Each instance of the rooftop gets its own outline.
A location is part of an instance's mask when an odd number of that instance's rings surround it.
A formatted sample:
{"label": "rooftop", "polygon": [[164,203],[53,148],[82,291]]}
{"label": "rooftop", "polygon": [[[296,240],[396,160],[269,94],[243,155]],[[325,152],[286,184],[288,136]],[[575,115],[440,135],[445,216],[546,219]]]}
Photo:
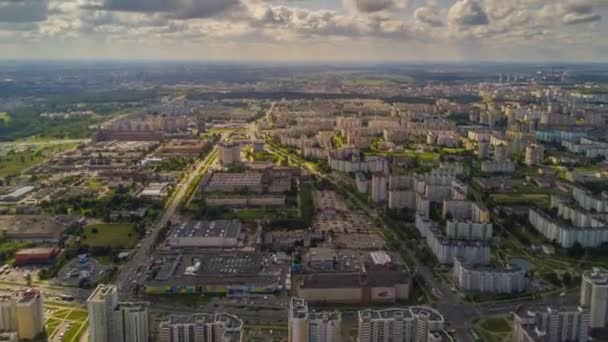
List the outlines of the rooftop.
{"label": "rooftop", "polygon": [[396,319],[400,320],[407,319],[411,319],[417,316],[422,315],[428,316],[430,321],[444,321],[444,317],[437,311],[429,307],[413,306],[414,307],[396,308],[392,308],[380,310],[376,310],[368,309],[359,311],[358,314],[359,318],[365,320],[377,320]]}
{"label": "rooftop", "polygon": [[169,237],[216,237],[237,238],[242,229],[242,222],[235,220],[219,220],[215,221],[187,221],[180,224],[170,233]]}
{"label": "rooftop", "polygon": [[263,174],[251,172],[247,173],[235,173],[217,172],[212,175],[207,187],[219,186],[223,185],[238,186],[257,186],[262,184]]}

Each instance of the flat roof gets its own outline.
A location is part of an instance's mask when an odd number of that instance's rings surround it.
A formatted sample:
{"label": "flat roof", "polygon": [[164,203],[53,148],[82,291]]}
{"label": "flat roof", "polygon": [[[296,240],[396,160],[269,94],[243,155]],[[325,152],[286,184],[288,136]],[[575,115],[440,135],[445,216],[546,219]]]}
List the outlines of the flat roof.
{"label": "flat roof", "polygon": [[315,288],[319,289],[342,288],[367,286],[368,287],[393,286],[397,284],[406,284],[410,282],[409,274],[404,270],[380,270],[376,271],[370,271],[365,274],[358,272],[338,272],[314,273],[300,276],[296,276],[301,288]]}
{"label": "flat roof", "polygon": [[430,321],[444,321],[443,315],[438,311],[426,306],[411,306],[413,307],[393,308],[378,310],[369,309],[358,311],[359,318],[372,320],[389,319],[405,319],[414,318],[414,316],[423,315],[428,315]]}
{"label": "flat roof", "polygon": [[207,186],[229,185],[232,186],[253,186],[262,184],[263,174],[255,172],[241,173],[235,173],[215,172],[212,176]]}
{"label": "flat roof", "polygon": [[48,248],[44,247],[39,247],[41,248],[30,248],[18,250],[15,254],[17,255],[30,254],[48,254],[53,253],[57,251],[57,248],[49,247]]}
{"label": "flat roof", "polygon": [[20,197],[34,190],[36,188],[33,186],[24,186],[14,190],[10,193],[2,196],[0,196],[0,199],[3,199],[11,197],[15,198]]}
{"label": "flat roof", "polygon": [[180,224],[170,233],[169,238],[215,237],[237,238],[242,229],[242,223],[237,220],[219,220],[215,221],[187,221]]}

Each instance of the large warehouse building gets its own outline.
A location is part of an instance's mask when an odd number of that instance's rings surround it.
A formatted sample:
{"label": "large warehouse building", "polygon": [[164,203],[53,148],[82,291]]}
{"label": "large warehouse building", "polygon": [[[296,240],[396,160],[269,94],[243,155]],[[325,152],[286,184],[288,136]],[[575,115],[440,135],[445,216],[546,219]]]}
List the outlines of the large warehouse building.
{"label": "large warehouse building", "polygon": [[232,248],[238,246],[243,228],[241,222],[236,220],[218,220],[216,221],[186,221],[180,224],[170,233],[167,239],[167,243],[170,247],[175,248]]}

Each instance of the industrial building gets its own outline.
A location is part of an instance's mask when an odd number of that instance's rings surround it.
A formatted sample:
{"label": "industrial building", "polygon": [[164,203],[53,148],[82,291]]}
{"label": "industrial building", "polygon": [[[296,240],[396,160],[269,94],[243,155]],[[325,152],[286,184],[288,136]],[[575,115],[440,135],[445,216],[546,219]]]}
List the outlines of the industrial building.
{"label": "industrial building", "polygon": [[36,188],[33,186],[24,186],[13,190],[13,191],[7,194],[0,196],[0,202],[15,202],[19,201],[24,198]]}
{"label": "industrial building", "polygon": [[154,277],[145,282],[145,291],[149,294],[167,294],[190,293],[229,295],[266,294],[276,292],[284,283],[282,276],[286,270],[286,266],[272,263],[272,255],[267,253],[245,252],[236,252],[228,251],[213,253],[203,253],[183,251],[179,253],[163,253],[155,256],[155,260],[151,268]]}
{"label": "industrial building", "polygon": [[29,248],[27,249],[21,249],[15,253],[15,260],[14,264],[17,266],[38,265],[45,265],[52,264],[61,251],[59,248]]}
{"label": "industrial building", "polygon": [[363,253],[358,251],[340,250],[335,251],[327,248],[311,249],[309,254],[304,258],[303,270],[293,274],[292,291],[296,296],[312,303],[342,303],[355,304],[392,303],[409,298],[411,286],[411,278],[405,267],[398,262],[397,258],[382,251]]}
{"label": "industrial building", "polygon": [[218,220],[216,221],[187,221],[177,224],[175,228],[169,233],[166,242],[171,248],[232,248],[237,247],[242,240],[243,226],[241,222],[236,220]]}

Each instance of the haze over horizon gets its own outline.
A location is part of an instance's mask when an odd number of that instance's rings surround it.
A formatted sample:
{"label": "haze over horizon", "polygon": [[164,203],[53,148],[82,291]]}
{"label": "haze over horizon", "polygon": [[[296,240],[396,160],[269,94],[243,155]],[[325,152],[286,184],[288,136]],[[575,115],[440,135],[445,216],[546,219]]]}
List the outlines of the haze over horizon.
{"label": "haze over horizon", "polygon": [[333,61],[366,62],[424,61],[603,62],[608,51],[608,26],[605,17],[608,12],[608,0],[289,0],[0,0],[0,59],[136,59],[169,60],[329,62]]}

